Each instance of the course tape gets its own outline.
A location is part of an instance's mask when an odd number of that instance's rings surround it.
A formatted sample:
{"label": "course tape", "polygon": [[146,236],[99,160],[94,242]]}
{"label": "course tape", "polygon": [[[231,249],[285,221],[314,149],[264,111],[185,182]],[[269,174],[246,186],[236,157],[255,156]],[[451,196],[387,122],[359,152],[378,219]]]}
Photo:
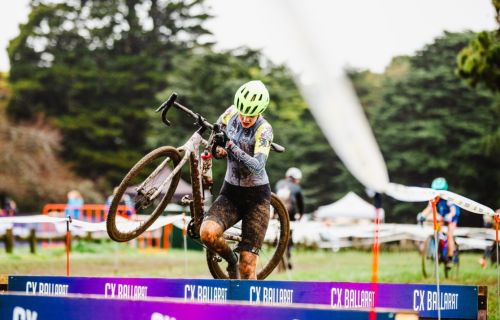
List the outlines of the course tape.
{"label": "course tape", "polygon": [[[22,216],[4,217],[0,218],[0,225],[7,225],[7,226],[15,224],[52,223],[52,224],[66,228],[65,224],[68,222],[68,218],[57,217],[53,217],[45,215],[32,215],[30,216]],[[106,231],[106,222],[90,222],[72,219],[70,225],[70,230],[74,228],[89,232],[102,231]],[[148,231],[156,230],[170,224],[175,224],[182,220],[182,214],[177,215],[161,216],[148,228]],[[121,230],[125,229],[128,227],[132,227],[141,222],[140,220],[132,221],[121,217],[117,217],[117,224]]]}
{"label": "course tape", "polygon": [[385,193],[390,196],[398,200],[406,202],[426,202],[438,196],[443,199],[447,200],[468,211],[479,214],[495,215],[495,212],[490,208],[477,202],[450,191],[442,190],[436,190],[428,188],[416,187],[410,187],[399,184],[389,183],[387,186]]}

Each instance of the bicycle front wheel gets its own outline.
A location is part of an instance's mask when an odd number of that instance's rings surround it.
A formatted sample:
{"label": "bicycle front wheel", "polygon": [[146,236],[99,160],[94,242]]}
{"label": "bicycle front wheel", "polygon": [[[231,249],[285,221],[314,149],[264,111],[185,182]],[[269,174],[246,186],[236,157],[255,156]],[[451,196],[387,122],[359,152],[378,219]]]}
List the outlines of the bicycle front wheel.
{"label": "bicycle front wheel", "polygon": [[424,277],[432,277],[435,273],[435,262],[436,244],[434,236],[430,236],[424,241],[423,249],[421,253],[422,263],[422,272]]}
{"label": "bicycle front wheel", "polygon": [[[112,201],[109,208],[106,224],[108,234],[113,241],[122,242],[132,240],[147,230],[162,213],[174,194],[180,179],[180,170],[174,175],[170,175],[180,161],[181,157],[176,148],[170,147],[161,147],[152,151],[137,162],[124,178],[114,193]],[[127,203],[127,197],[133,198],[135,203],[132,208]],[[122,204],[127,205],[125,208]]]}
{"label": "bicycle front wheel", "polygon": [[[266,233],[265,242],[259,254],[256,271],[257,275],[257,279],[261,280],[267,278],[280,262],[287,247],[290,231],[289,218],[287,210],[280,199],[273,193],[271,199],[270,219],[268,228]],[[215,279],[230,279],[226,270],[227,262],[209,249],[207,249],[206,254],[207,261],[210,272]],[[238,241],[233,238],[233,241],[227,241],[231,247],[236,248]]]}
{"label": "bicycle front wheel", "polygon": [[456,241],[454,238],[455,248],[452,258],[451,256],[451,261],[448,262],[448,264],[445,264],[445,278],[451,277],[455,279],[458,279],[460,266],[459,247]]}

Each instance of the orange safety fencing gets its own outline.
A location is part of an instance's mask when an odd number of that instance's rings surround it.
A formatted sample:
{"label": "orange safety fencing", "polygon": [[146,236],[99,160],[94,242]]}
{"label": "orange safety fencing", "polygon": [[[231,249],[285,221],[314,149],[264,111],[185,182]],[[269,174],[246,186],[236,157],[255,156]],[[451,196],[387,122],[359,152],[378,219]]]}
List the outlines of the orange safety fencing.
{"label": "orange safety fencing", "polygon": [[[42,214],[58,217],[64,217],[70,215],[72,218],[89,222],[102,222],[106,220],[109,207],[104,204],[85,204],[77,208],[71,206],[66,204],[47,204],[43,207]],[[172,225],[165,225],[163,228],[146,232],[137,238],[137,247],[140,249],[157,249],[168,250],[170,247],[170,243],[169,239],[172,232]],[[125,218],[129,218],[135,216],[135,209],[125,205],[119,205],[117,209],[117,214]]]}
{"label": "orange safety fencing", "polygon": [[[46,204],[43,208],[42,213],[45,215],[49,215],[59,217],[63,217],[69,215],[76,219],[89,222],[101,222],[106,220],[108,211],[108,207],[104,204],[85,204],[79,207],[75,207],[65,204]],[[125,205],[119,205],[117,209],[117,214],[122,216],[126,218],[134,214],[136,210]]]}

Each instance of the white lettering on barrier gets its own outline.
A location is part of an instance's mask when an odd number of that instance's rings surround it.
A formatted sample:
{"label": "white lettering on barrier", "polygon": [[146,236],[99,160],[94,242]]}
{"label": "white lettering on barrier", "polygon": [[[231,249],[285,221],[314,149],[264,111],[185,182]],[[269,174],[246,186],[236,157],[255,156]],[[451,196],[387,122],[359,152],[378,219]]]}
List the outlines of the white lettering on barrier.
{"label": "white lettering on barrier", "polygon": [[[416,311],[421,311],[425,310],[425,290],[414,290],[413,295],[413,310]],[[418,304],[417,302],[418,299]]]}
{"label": "white lettering on barrier", "polygon": [[331,288],[330,297],[330,304],[332,308],[365,308],[374,307],[375,297],[375,292],[370,290],[362,290],[342,288],[335,288]]}
{"label": "white lettering on barrier", "polygon": [[[458,310],[459,305],[458,304],[458,294],[456,293],[440,292],[439,298],[439,302],[440,310]],[[427,298],[426,311],[433,311],[438,309],[438,296],[437,291],[427,291]]]}
{"label": "white lettering on barrier", "polygon": [[261,303],[264,304],[293,304],[293,289],[287,289],[271,287],[255,286],[250,286],[249,293],[249,302],[257,304]]}
{"label": "white lettering on barrier", "polygon": [[146,298],[147,296],[148,287],[146,286],[135,285],[115,283],[107,282],[104,286],[104,295],[106,296],[122,298]]}
{"label": "white lettering on barrier", "polygon": [[65,284],[61,284],[41,282],[36,282],[28,281],[26,284],[26,293],[34,294],[47,295],[67,295],[68,293],[69,285]]}
{"label": "white lettering on barrier", "polygon": [[13,310],[12,320],[37,320],[37,316],[38,316],[37,312],[17,306],[16,305]]}
{"label": "white lettering on barrier", "polygon": [[206,286],[198,285],[199,286],[187,284],[184,287],[184,300],[208,302],[227,302],[227,288],[219,287]]}

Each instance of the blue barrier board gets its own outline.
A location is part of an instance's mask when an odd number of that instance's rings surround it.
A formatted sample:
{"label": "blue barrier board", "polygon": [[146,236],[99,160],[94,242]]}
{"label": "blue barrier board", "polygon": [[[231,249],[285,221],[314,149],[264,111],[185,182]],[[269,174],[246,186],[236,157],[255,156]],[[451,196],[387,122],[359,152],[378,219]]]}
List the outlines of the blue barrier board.
{"label": "blue barrier board", "polygon": [[268,305],[290,305],[299,303],[306,304],[326,305],[334,309],[384,308],[412,310],[417,311],[421,317],[437,318],[438,301],[442,318],[467,319],[477,319],[478,311],[478,286],[441,285],[438,293],[436,285],[428,284],[356,283],[344,282],[267,281],[186,279],[81,277],[33,276],[8,276],[8,290],[40,295],[96,294],[114,298],[127,298],[166,297],[181,298],[186,301],[207,302],[245,301],[253,304]]}

